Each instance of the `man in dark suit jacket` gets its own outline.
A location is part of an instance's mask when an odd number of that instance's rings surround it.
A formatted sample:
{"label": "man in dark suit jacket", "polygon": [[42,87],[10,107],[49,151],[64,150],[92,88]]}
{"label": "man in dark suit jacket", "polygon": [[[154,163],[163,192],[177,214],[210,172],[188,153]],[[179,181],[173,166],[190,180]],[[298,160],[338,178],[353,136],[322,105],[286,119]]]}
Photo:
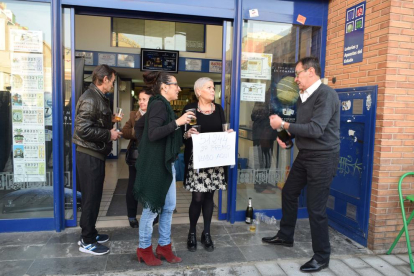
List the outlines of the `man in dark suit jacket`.
{"label": "man in dark suit jacket", "polygon": [[[297,103],[297,114],[296,123],[285,122],[277,115],[270,116],[270,124],[273,129],[283,128],[296,138],[296,145],[299,150],[282,192],[282,217],[277,235],[273,237],[263,237],[263,241],[268,243],[292,247],[294,240],[294,232],[297,218],[298,204],[298,198],[303,188],[307,185],[307,202],[314,255],[311,260],[301,266],[300,271],[305,272],[316,272],[328,267],[331,251],[329,239],[328,222],[326,211],[327,202],[330,192],[330,185],[336,173],[339,161],[340,135],[340,103],[337,93],[330,87],[321,83],[321,69],[318,59],[313,57],[305,57],[296,64],[295,73],[295,80],[300,90],[300,99]],[[277,141],[283,149],[287,147],[278,137]]]}

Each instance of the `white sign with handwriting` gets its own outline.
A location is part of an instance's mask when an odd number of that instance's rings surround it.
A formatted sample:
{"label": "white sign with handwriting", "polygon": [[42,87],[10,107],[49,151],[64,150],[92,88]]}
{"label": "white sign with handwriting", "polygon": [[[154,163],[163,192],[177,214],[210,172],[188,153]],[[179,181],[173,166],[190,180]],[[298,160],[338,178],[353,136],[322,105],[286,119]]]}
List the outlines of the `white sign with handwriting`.
{"label": "white sign with handwriting", "polygon": [[192,135],[193,147],[193,155],[194,169],[197,169],[231,165],[235,165],[235,152],[236,132],[215,132],[211,133],[203,133],[196,135]]}

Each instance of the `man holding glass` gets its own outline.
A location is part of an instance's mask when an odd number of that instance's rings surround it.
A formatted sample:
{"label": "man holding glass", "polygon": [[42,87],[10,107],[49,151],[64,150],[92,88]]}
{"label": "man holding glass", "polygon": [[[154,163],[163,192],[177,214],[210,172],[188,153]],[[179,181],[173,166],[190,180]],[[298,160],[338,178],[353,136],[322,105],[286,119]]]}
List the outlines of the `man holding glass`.
{"label": "man holding glass", "polygon": [[103,187],[105,175],[105,164],[106,156],[112,151],[112,142],[118,139],[123,134],[116,129],[112,127],[112,113],[110,107],[110,100],[104,95],[113,91],[113,86],[115,79],[115,70],[106,65],[99,65],[94,70],[92,76],[92,83],[82,96],[78,100],[76,108],[76,115],[73,142],[77,145],[76,150],[76,164],[78,180],[82,195],[81,205],[82,211],[80,222],[81,232],[81,238],[78,243],[80,252],[96,255],[103,255],[109,253],[109,248],[101,244],[109,240],[109,235],[99,234],[95,227],[98,216],[103,191]]}
{"label": "man holding glass", "polygon": [[[294,232],[297,219],[298,199],[302,189],[307,185],[307,208],[309,215],[312,243],[314,254],[311,260],[300,267],[301,272],[316,272],[329,266],[331,249],[329,240],[328,221],[326,210],[327,201],[330,193],[330,185],[336,173],[339,160],[340,138],[339,134],[340,126],[340,103],[337,93],[330,87],[321,83],[321,69],[318,59],[313,57],[305,57],[296,63],[295,74],[295,81],[298,85],[300,90],[300,99],[297,103],[297,114],[296,123],[285,122],[277,115],[270,115],[270,124],[273,129],[283,128],[296,138],[296,144],[299,151],[282,191],[282,218],[280,224],[280,229],[275,237],[264,237],[262,241],[273,244],[292,247],[294,242]],[[286,144],[277,138],[278,143],[282,148],[286,148]]]}

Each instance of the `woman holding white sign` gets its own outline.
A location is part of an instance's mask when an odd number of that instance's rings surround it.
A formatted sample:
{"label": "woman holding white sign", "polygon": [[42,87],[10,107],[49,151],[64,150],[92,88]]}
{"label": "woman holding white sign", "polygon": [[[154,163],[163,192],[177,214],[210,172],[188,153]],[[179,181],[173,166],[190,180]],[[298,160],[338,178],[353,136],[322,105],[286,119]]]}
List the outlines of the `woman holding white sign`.
{"label": "woman holding white sign", "polygon": [[196,120],[198,128],[196,127],[187,126],[187,130],[184,134],[184,141],[185,147],[184,158],[185,164],[184,185],[185,189],[192,192],[192,201],[189,208],[190,228],[188,236],[187,245],[188,250],[192,252],[197,251],[196,225],[201,212],[203,212],[204,228],[201,237],[201,242],[206,250],[210,252],[214,251],[214,244],[211,237],[210,230],[210,226],[214,208],[214,203],[213,199],[215,190],[225,190],[227,186],[224,167],[214,167],[197,170],[193,169],[193,146],[191,136],[199,133],[218,132],[223,132],[223,126],[226,122],[223,108],[218,104],[214,103],[215,93],[213,80],[209,78],[204,77],[199,79],[195,82],[194,89],[198,102],[189,104],[183,109],[183,113],[191,109],[196,109]]}

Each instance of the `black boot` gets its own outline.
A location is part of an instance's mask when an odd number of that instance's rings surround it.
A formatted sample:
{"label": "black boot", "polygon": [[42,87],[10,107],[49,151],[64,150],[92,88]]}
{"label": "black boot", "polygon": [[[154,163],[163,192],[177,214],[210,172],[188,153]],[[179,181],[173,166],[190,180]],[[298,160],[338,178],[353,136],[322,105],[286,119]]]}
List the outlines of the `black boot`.
{"label": "black boot", "polygon": [[214,244],[209,233],[204,233],[204,230],[201,236],[201,242],[206,250],[209,252],[215,251],[214,250]]}
{"label": "black boot", "polygon": [[187,247],[190,252],[195,252],[197,249],[197,245],[196,234],[194,233],[190,233],[188,234]]}
{"label": "black boot", "polygon": [[132,228],[138,228],[139,226],[139,224],[136,218],[132,218],[134,219],[129,219],[129,223]]}

